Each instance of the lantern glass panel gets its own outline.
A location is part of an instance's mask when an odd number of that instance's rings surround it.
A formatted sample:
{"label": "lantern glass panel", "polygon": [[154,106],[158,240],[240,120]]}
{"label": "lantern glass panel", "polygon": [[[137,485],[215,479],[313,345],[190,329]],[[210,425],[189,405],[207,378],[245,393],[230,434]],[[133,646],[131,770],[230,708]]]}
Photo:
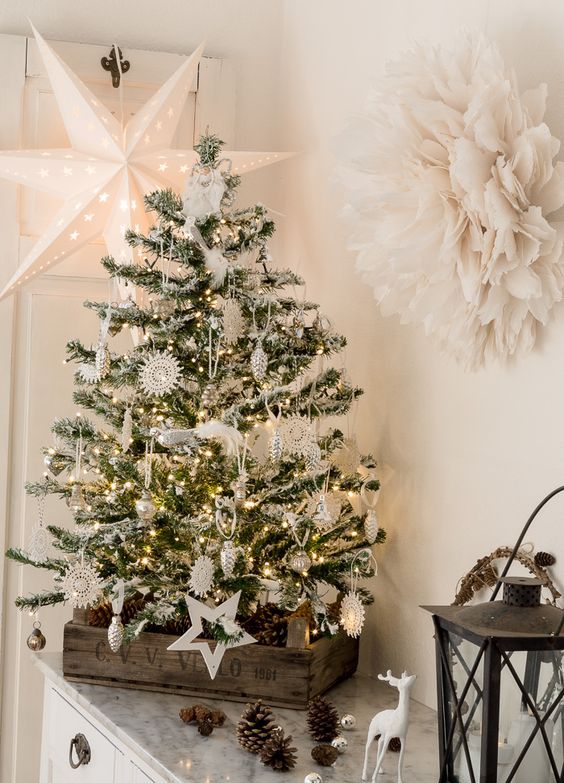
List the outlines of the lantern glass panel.
{"label": "lantern glass panel", "polygon": [[[564,654],[560,651],[506,651],[499,649],[501,671],[499,713],[497,783],[548,783],[563,780],[564,764]],[[443,649],[448,666],[448,672],[442,667],[444,722],[443,730],[446,746],[452,733],[446,780],[456,783],[469,783],[480,781],[482,750],[487,729],[484,723],[484,694],[490,686],[484,683],[484,669],[486,658],[479,646],[451,632],[443,636]]]}

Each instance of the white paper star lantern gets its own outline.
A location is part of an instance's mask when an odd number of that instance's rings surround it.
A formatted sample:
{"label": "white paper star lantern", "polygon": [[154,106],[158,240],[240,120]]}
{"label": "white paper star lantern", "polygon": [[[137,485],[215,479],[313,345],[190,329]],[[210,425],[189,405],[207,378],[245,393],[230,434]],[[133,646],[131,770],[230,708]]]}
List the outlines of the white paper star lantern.
{"label": "white paper star lantern", "polygon": [[191,650],[200,651],[206,664],[211,679],[215,679],[223,657],[227,649],[243,646],[249,644],[256,643],[256,639],[244,632],[238,641],[227,644],[218,642],[212,651],[208,641],[197,642],[193,641],[203,632],[202,618],[212,623],[222,616],[234,621],[236,614],[241,594],[240,590],[228,599],[216,607],[210,607],[188,595],[186,597],[186,602],[192,624],[191,628],[182,636],[166,649],[176,651],[186,651]]}
{"label": "white paper star lantern", "polygon": [[[33,28],[34,34],[71,144],[69,148],[0,152],[0,177],[47,192],[65,200],[53,222],[36,243],[0,294],[0,299],[46,269],[56,264],[95,239],[103,237],[110,254],[120,263],[134,263],[133,251],[123,239],[128,228],[146,232],[147,222],[143,201],[144,194],[163,187],[170,187],[179,191],[197,159],[195,151],[170,148],[185,101],[195,77],[203,51],[203,45],[199,46],[122,129],[119,122]],[[224,156],[232,161],[232,173],[242,174],[289,157],[283,153],[274,153],[225,151]]]}

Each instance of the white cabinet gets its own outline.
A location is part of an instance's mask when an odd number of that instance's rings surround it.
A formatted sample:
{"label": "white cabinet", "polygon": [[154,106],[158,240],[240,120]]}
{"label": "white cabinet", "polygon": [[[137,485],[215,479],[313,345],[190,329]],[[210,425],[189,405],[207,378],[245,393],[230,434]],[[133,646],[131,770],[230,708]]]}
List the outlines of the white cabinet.
{"label": "white cabinet", "polygon": [[[45,687],[40,783],[166,783],[163,779],[148,770],[141,760],[116,738],[109,734],[100,723],[47,679]],[[90,756],[86,763],[79,763],[78,751],[81,747],[86,749]],[[71,743],[76,739],[71,753]]]}

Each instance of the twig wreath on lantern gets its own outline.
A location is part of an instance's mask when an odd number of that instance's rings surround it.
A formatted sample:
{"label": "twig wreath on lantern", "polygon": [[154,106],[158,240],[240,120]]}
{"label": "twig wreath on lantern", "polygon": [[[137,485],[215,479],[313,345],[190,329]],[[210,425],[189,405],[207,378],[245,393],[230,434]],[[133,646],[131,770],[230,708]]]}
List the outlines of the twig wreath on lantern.
{"label": "twig wreath on lantern", "polygon": [[547,324],[554,304],[562,299],[564,280],[561,232],[550,216],[564,204],[564,163],[553,161],[561,145],[543,121],[547,94],[546,84],[520,94],[514,75],[506,67],[496,45],[477,34],[462,33],[452,48],[419,44],[387,65],[385,75],[371,92],[362,115],[352,120],[340,139],[338,175],[346,190],[345,216],[350,224],[348,247],[356,253],[356,268],[372,289],[384,315],[399,314],[403,323],[421,323],[446,352],[470,369],[477,369],[489,360],[527,353],[534,345],[538,326]]}

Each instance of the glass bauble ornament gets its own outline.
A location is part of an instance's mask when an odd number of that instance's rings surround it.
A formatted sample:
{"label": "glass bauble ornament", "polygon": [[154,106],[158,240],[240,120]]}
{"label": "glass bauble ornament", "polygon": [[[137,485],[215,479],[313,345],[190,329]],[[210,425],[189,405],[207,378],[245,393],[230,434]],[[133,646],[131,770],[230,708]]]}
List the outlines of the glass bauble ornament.
{"label": "glass bauble ornament", "polygon": [[365,609],[356,591],[349,591],[344,597],[341,603],[340,612],[340,624],[349,636],[356,638],[360,635],[365,621]]}
{"label": "glass bauble ornament", "polygon": [[319,773],[315,772],[310,772],[312,773],[307,774],[304,779],[304,783],[323,783],[323,779],[321,775]]}
{"label": "glass bauble ornament", "polygon": [[220,561],[224,576],[228,579],[232,577],[237,558],[237,550],[234,546],[232,540],[227,540],[223,543],[220,555]]}
{"label": "glass bauble ornament", "polygon": [[157,510],[151,495],[147,488],[142,491],[141,497],[135,502],[135,506],[138,517],[144,521],[151,521],[155,515]]}
{"label": "glass bauble ornament", "polygon": [[345,753],[348,748],[348,742],[346,738],[340,735],[331,740],[331,745],[337,750],[339,754]]}
{"label": "glass bauble ornament", "polygon": [[357,722],[355,716],[347,713],[342,716],[340,721],[341,727],[345,730],[353,730],[356,726]]}
{"label": "glass bauble ornament", "polygon": [[216,405],[218,400],[219,394],[218,388],[215,384],[210,382],[205,387],[202,393],[201,398],[201,402],[204,408],[210,408]]}
{"label": "glass bauble ornament", "polygon": [[74,483],[72,487],[71,494],[69,497],[67,502],[70,509],[75,513],[85,510],[86,504],[83,493],[82,486],[78,483]]}
{"label": "glass bauble ornament", "polygon": [[41,651],[45,647],[46,643],[46,639],[44,635],[40,630],[41,626],[40,622],[37,621],[33,623],[33,629],[26,641],[27,645],[29,649],[35,652]]}
{"label": "glass bauble ornament", "polygon": [[100,342],[98,345],[95,356],[95,366],[97,374],[97,379],[103,379],[108,373],[110,369],[110,354],[104,342]]}
{"label": "glass bauble ornament", "polygon": [[268,363],[268,358],[261,341],[259,341],[252,353],[250,361],[252,374],[256,381],[262,381],[266,374]]}
{"label": "glass bauble ornament", "polygon": [[110,626],[108,628],[108,642],[111,650],[115,653],[119,650],[122,645],[124,636],[124,628],[120,614],[114,614],[112,618]]}
{"label": "glass bauble ornament", "polygon": [[331,515],[326,494],[322,492],[319,495],[313,517],[318,527],[322,529],[328,528],[332,525],[333,521],[332,515]]}
{"label": "glass bauble ornament", "polygon": [[281,434],[279,428],[276,428],[271,438],[270,438],[268,447],[269,449],[269,455],[272,460],[276,462],[280,461],[282,457],[283,451],[283,444]]}
{"label": "glass bauble ornament", "polygon": [[364,521],[364,528],[365,536],[369,544],[373,544],[376,540],[379,531],[379,527],[376,512],[374,509],[369,509],[366,513]]}
{"label": "glass bauble ornament", "polygon": [[311,559],[305,550],[300,550],[291,557],[289,562],[290,568],[295,571],[301,573],[306,573],[312,565]]}
{"label": "glass bauble ornament", "polygon": [[236,481],[233,483],[234,499],[236,507],[242,507],[247,497],[247,493],[246,476],[240,474]]}

